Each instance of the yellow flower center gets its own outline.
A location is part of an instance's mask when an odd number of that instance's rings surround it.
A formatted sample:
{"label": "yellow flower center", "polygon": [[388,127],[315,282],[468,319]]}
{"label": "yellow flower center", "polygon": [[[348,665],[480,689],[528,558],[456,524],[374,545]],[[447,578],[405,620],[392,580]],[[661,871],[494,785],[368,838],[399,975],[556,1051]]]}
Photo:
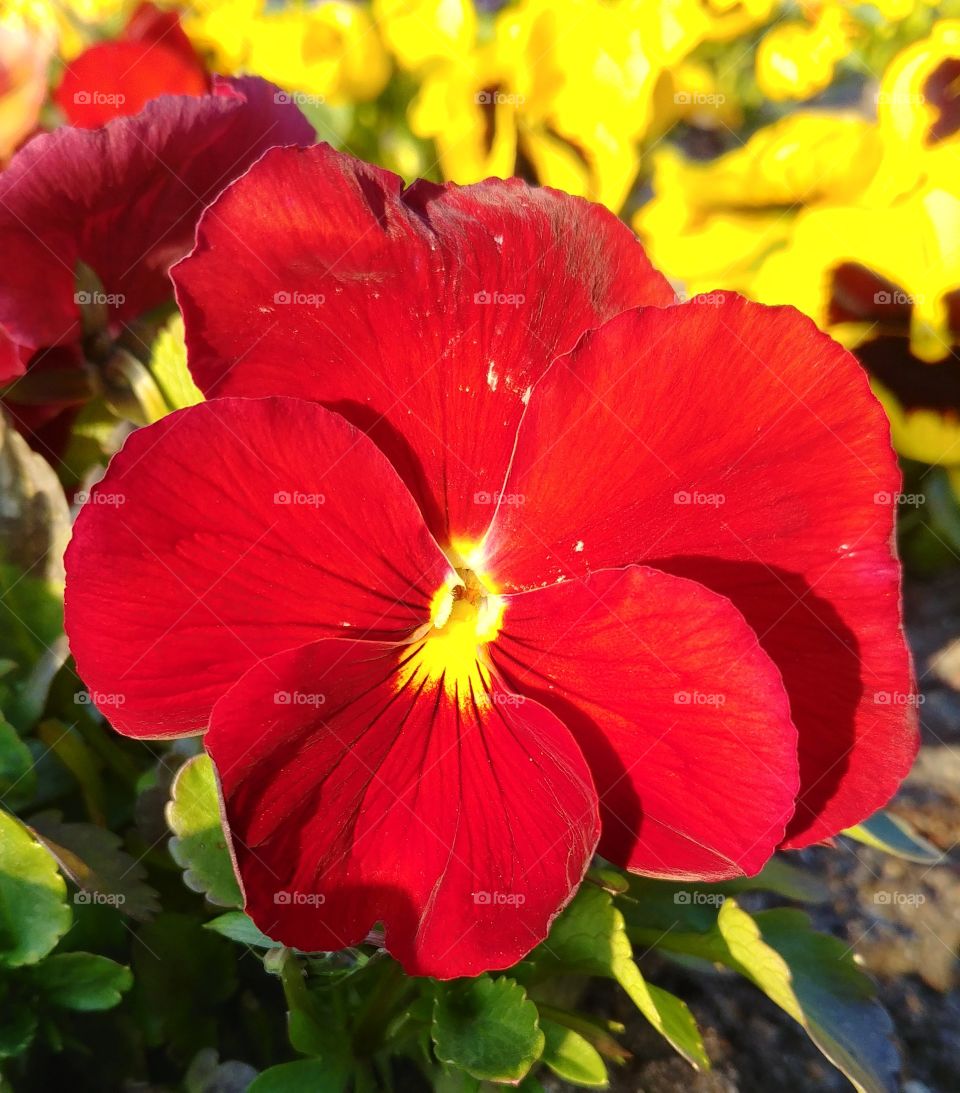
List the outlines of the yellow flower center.
{"label": "yellow flower center", "polygon": [[461,703],[486,702],[489,679],[489,670],[484,646],[497,637],[502,624],[505,602],[482,572],[465,564],[458,564],[445,583],[432,597],[430,625],[418,632],[411,651],[405,656],[399,684],[441,684],[448,694]]}

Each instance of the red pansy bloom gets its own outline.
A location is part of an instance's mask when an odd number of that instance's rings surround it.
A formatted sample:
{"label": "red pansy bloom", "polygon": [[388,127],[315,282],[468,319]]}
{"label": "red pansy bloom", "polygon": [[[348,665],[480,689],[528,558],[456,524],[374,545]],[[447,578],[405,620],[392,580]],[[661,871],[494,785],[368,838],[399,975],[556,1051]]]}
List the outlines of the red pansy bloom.
{"label": "red pansy bloom", "polygon": [[661,877],[720,879],[757,871],[778,845],[805,846],[865,817],[892,795],[917,746],[891,536],[898,476],[882,413],[854,359],[792,308],[770,309],[721,293],[679,307],[629,231],[601,207],[516,181],[404,188],[395,176],[321,147],[271,151],[202,218],[196,250],[174,270],[195,377],[210,400],[133,434],[79,518],[68,554],[67,626],[79,671],[93,692],[123,695],[110,717],[121,733],[151,738],[206,730],[249,913],[268,935],[307,950],[356,944],[379,920],[389,949],[413,973],[452,977],[510,965],[535,945],[574,891],[595,849],[626,868]]}
{"label": "red pansy bloom", "polygon": [[211,94],[199,98],[165,97],[152,102],[137,116],[117,119],[94,131],[65,127],[33,139],[15,155],[0,179],[0,334],[0,382],[9,384],[33,369],[48,371],[38,391],[28,382],[14,382],[5,393],[18,420],[31,427],[87,397],[83,367],[106,363],[117,340],[128,337],[133,353],[142,349],[128,323],[173,298],[168,268],[192,247],[198,216],[228,183],[240,175],[271,146],[311,142],[314,131],[296,107],[278,97],[276,87],[259,79],[217,80]]}
{"label": "red pansy bloom", "polygon": [[69,63],[53,98],[71,125],[87,128],[97,127],[118,116],[136,114],[151,100],[165,94],[201,96],[209,91],[210,81],[206,68],[181,26],[179,12],[162,10],[147,1],[137,8],[118,39],[99,43],[87,49]]}

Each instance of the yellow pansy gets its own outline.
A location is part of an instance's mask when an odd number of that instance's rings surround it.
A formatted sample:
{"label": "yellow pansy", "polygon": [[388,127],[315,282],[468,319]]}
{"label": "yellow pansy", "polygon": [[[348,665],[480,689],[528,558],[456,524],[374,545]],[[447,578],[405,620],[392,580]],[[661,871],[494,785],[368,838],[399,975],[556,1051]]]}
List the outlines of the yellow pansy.
{"label": "yellow pansy", "polygon": [[858,117],[800,111],[757,132],[744,146],[706,163],[693,163],[669,147],[654,154],[653,199],[635,216],[634,225],[658,267],[693,293],[720,287],[747,290],[760,261],[788,239],[795,215],[805,207],[852,199],[870,179],[881,158],[881,143],[875,127]]}
{"label": "yellow pansy", "polygon": [[947,170],[956,173],[960,164],[960,20],[945,20],[935,24],[929,37],[908,47],[895,57],[884,74],[877,97],[878,121],[888,148],[883,190],[873,195],[874,200],[889,199],[907,191],[911,186],[924,183],[931,172]]}
{"label": "yellow pansy", "polygon": [[756,75],[758,86],[764,95],[774,101],[801,100],[812,97],[829,86],[833,79],[836,66],[850,51],[855,25],[847,12],[838,6],[831,5],[822,7],[812,24],[794,21],[778,25],[769,30],[760,43],[756,57]]}
{"label": "yellow pansy", "polygon": [[764,303],[793,303],[849,347],[880,333],[908,338],[911,355],[930,364],[945,359],[960,336],[960,269],[960,191],[945,180],[926,186],[887,208],[864,208],[842,205],[808,211],[796,219],[788,246],[765,261],[754,282],[753,294]]}
{"label": "yellow pansy", "polygon": [[341,0],[327,0],[321,4],[306,6],[296,5],[277,10],[268,10],[251,24],[250,50],[245,65],[251,71],[289,90],[317,96],[333,103],[368,100],[377,96],[386,84],[390,71],[388,58],[367,12],[358,5]]}
{"label": "yellow pansy", "polygon": [[625,28],[621,7],[584,0],[529,0],[500,13],[488,42],[455,62],[435,66],[427,71],[408,117],[415,134],[435,140],[444,177],[463,182],[516,171],[546,184],[620,208],[630,192],[639,168],[638,138],[651,123],[655,83],[662,67],[642,50],[640,28]]}
{"label": "yellow pansy", "polygon": [[373,17],[387,45],[402,67],[415,71],[436,60],[459,60],[473,48],[477,27],[476,13],[472,0],[373,0],[372,9]]}
{"label": "yellow pansy", "polygon": [[[907,458],[925,463],[951,466],[960,471],[960,404],[954,408],[905,407],[895,394],[877,379],[872,379],[871,384],[875,393],[883,405],[891,424],[891,438],[897,451]],[[960,497],[960,472],[952,478],[953,489]],[[960,361],[955,361],[952,366],[960,368]]]}
{"label": "yellow pansy", "polygon": [[47,89],[47,73],[56,42],[56,30],[46,18],[46,13],[35,5],[15,4],[6,9],[0,17],[0,165],[35,128]]}
{"label": "yellow pansy", "polygon": [[200,0],[184,10],[182,20],[184,28],[196,48],[209,57],[214,71],[231,75],[241,70],[248,62],[255,25],[265,6],[265,0]]}
{"label": "yellow pansy", "polygon": [[464,184],[492,176],[506,177],[513,173],[516,161],[518,96],[510,90],[493,46],[487,46],[468,55],[458,62],[437,65],[427,72],[420,89],[408,112],[409,127],[415,135],[435,142],[440,169],[444,178]]}

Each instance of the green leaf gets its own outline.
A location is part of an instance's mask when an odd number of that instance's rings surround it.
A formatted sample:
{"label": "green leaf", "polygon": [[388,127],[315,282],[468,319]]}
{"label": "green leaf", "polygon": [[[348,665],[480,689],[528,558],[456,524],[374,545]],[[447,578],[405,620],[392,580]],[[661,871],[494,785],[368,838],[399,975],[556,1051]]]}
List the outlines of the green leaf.
{"label": "green leaf", "polygon": [[171,855],[184,872],[183,881],[191,890],[203,893],[212,904],[230,907],[240,907],[243,901],[222,827],[216,781],[213,766],[207,755],[198,755],[180,767],[171,789],[171,798],[166,811],[167,822],[174,835],[169,844]]}
{"label": "green leaf", "polygon": [[100,763],[75,727],[67,725],[57,719],[45,719],[36,727],[35,734],[45,747],[70,773],[79,785],[87,814],[96,824],[106,827],[103,784],[100,774]]}
{"label": "green leaf", "polygon": [[899,1065],[889,1016],[875,1000],[872,982],[858,969],[848,948],[838,939],[812,931],[807,914],[800,911],[781,909],[748,915],[731,898],[724,903],[718,918],[718,928],[733,960],[728,961],[803,1026],[822,1052],[864,1093],[886,1093],[896,1087],[895,1076]]}
{"label": "green leaf", "polygon": [[0,708],[15,727],[25,732],[40,715],[50,681],[67,653],[62,633],[63,553],[70,531],[69,507],[54,470],[36,453],[0,411],[0,491],[3,495],[3,505],[0,509],[0,658],[9,668],[0,675]]}
{"label": "green leaf", "polygon": [[843,835],[902,859],[923,864],[934,864],[942,859],[943,853],[934,845],[915,832],[905,820],[888,812],[881,810],[868,819],[857,825],[842,832]]}
{"label": "green leaf", "polygon": [[579,1033],[541,1017],[541,1027],[545,1037],[545,1044],[542,1060],[544,1064],[560,1078],[575,1085],[588,1088],[606,1088],[608,1084],[607,1070],[603,1058],[595,1048]]}
{"label": "green leaf", "polygon": [[333,1093],[341,1093],[346,1088],[347,1079],[338,1074],[332,1073],[323,1062],[311,1059],[305,1059],[272,1067],[260,1074],[249,1086],[247,1093]]}
{"label": "green leaf", "polygon": [[203,394],[194,383],[187,364],[187,354],[184,336],[184,326],[182,316],[177,312],[159,334],[153,344],[149,369],[171,409],[183,408],[203,401]]}
{"label": "green leaf", "polygon": [[248,915],[240,911],[232,911],[221,915],[214,919],[204,924],[206,929],[212,930],[236,942],[258,948],[274,948],[279,944],[262,933],[256,926]]}
{"label": "green leaf", "polygon": [[0,963],[12,967],[36,963],[50,952],[71,925],[72,915],[66,900],[66,886],[51,855],[20,822],[5,812],[0,812]]}
{"label": "green leaf", "polygon": [[137,941],[131,951],[135,977],[133,997],[149,1045],[169,1044],[180,1058],[190,1057],[201,1048],[218,1042],[217,1007],[233,994],[236,988],[237,952],[228,941],[207,930],[191,915],[164,912],[138,930]]}
{"label": "green leaf", "polygon": [[458,1067],[477,1079],[514,1084],[524,1077],[543,1052],[544,1036],[539,1027],[537,1010],[519,983],[507,977],[493,979],[485,975],[475,979],[455,981],[449,984],[439,984],[434,1005],[432,1036],[438,1058],[441,1062]]}
{"label": "green leaf", "polygon": [[632,959],[618,963],[617,974],[618,981],[653,1027],[674,1046],[676,1050],[696,1068],[710,1070],[710,1064],[695,1018],[684,1001],[669,992],[646,981],[636,963]]}
{"label": "green leaf", "polygon": [[711,1067],[695,1019],[684,1002],[668,992],[646,983],[634,959],[623,916],[608,892],[586,884],[565,911],[556,920],[545,943],[536,950],[531,959],[538,971],[550,969],[557,973],[595,975],[616,979],[648,1020],[694,1067],[706,1070]]}
{"label": "green leaf", "polygon": [[794,901],[818,904],[828,902],[831,898],[830,887],[813,874],[794,865],[782,855],[777,855],[770,859],[760,873],[752,877],[740,878],[714,885],[687,886],[705,893],[717,891],[727,894],[734,894],[744,891],[762,891],[771,892]]}
{"label": "green leaf", "polygon": [[[0,1024],[0,1059],[15,1057],[27,1049],[35,1037],[38,1027],[38,1015],[26,1006],[21,1005],[16,1007],[7,1006],[3,1021]],[[5,1088],[0,1084],[0,1091]]]}
{"label": "green leaf", "polygon": [[100,955],[80,952],[54,954],[30,970],[30,980],[42,993],[47,1002],[68,1009],[80,1011],[97,1011],[110,1009],[121,1001],[121,996],[132,986],[132,975],[128,968]]}
{"label": "green leaf", "polygon": [[139,921],[147,921],[160,910],[156,891],[145,883],[146,869],[121,848],[121,838],[113,832],[89,823],[64,822],[59,812],[51,810],[32,816],[30,827],[57,860],[61,869],[81,890],[74,895],[74,903],[110,906]]}
{"label": "green leaf", "polygon": [[13,810],[22,807],[31,800],[36,788],[36,776],[31,752],[13,727],[0,717],[0,799]]}
{"label": "green leaf", "polygon": [[110,411],[104,399],[100,396],[87,400],[74,421],[66,449],[62,456],[59,471],[62,481],[68,486],[77,486],[94,466],[106,464],[109,458],[120,446],[129,427]]}

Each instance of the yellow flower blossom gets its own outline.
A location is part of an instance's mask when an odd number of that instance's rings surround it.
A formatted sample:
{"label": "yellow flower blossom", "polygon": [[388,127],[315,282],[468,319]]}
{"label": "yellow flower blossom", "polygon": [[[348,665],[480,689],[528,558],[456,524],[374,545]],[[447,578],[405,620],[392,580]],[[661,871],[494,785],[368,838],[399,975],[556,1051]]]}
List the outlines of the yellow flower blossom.
{"label": "yellow flower blossom", "polygon": [[888,148],[882,188],[871,193],[870,201],[889,200],[924,182],[933,171],[957,171],[960,154],[960,20],[944,20],[935,24],[929,37],[908,47],[895,57],[884,74],[877,97],[878,122]]}
{"label": "yellow flower blossom", "polygon": [[200,0],[184,10],[181,18],[186,32],[197,49],[210,58],[211,66],[216,72],[231,74],[241,71],[248,62],[255,23],[264,11],[265,0]]}
{"label": "yellow flower blossom", "polygon": [[386,84],[390,72],[389,61],[369,15],[363,8],[346,0],[326,0],[318,5],[291,5],[278,10],[269,9],[252,21],[249,51],[244,67],[288,90],[316,96],[335,104],[350,101],[366,101],[376,97]]}
{"label": "yellow flower blossom", "polygon": [[855,25],[847,12],[839,6],[829,5],[821,8],[812,24],[793,21],[774,26],[762,39],[756,54],[756,76],[759,89],[772,101],[803,100],[816,95],[831,84],[836,66],[850,51]]}
{"label": "yellow flower blossom", "polygon": [[473,47],[477,28],[476,12],[472,0],[373,0],[372,15],[387,45],[403,69],[416,70],[438,60],[460,61]]}
{"label": "yellow flower blossom", "polygon": [[943,180],[928,185],[885,209],[841,205],[807,211],[795,221],[788,246],[767,259],[753,283],[753,294],[764,303],[793,303],[851,348],[880,333],[907,337],[911,354],[921,361],[932,363],[946,359],[960,335],[953,327],[960,319],[960,201],[958,184]]}
{"label": "yellow flower blossom", "polygon": [[875,127],[858,117],[800,111],[756,133],[746,145],[707,163],[693,163],[672,148],[665,148],[653,156],[653,198],[635,217],[634,226],[658,267],[693,293],[721,287],[748,291],[757,266],[765,256],[787,241],[795,217],[802,208],[852,199],[870,179],[880,160],[881,146]]}
{"label": "yellow flower blossom", "polygon": [[506,75],[498,63],[495,49],[488,46],[467,55],[460,62],[437,65],[425,74],[420,90],[410,107],[408,118],[411,130],[415,135],[435,142],[441,172],[445,178],[464,184],[492,176],[507,177],[513,173],[516,161],[518,96],[508,89]]}
{"label": "yellow flower blossom", "polygon": [[47,88],[47,71],[56,43],[56,32],[40,6],[23,3],[9,5],[0,16],[0,165],[35,128]]}

